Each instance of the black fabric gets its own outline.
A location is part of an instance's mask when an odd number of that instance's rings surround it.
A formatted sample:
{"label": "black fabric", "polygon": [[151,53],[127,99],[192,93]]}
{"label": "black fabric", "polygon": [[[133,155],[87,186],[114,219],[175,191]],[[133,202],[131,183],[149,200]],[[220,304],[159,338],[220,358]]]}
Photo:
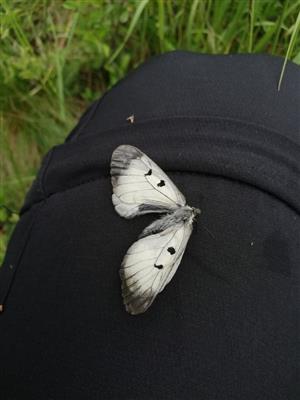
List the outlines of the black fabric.
{"label": "black fabric", "polygon": [[[90,107],[64,143],[51,150],[45,158],[39,174],[26,199],[20,221],[11,239],[4,264],[0,271],[0,303],[4,304],[4,311],[0,316],[1,399],[221,399],[295,400],[299,398],[299,358],[300,172],[299,68],[289,62],[281,91],[276,90],[282,59],[265,56],[207,56],[181,52],[174,52],[151,60],[136,70]],[[146,225],[156,217],[148,215],[128,221],[118,216],[112,207],[109,162],[113,148],[124,143],[136,145],[163,167],[185,195],[190,205],[201,208],[202,212],[178,271],[170,283],[145,314],[133,317],[126,313],[122,304],[118,271],[125,252]],[[126,118],[134,113],[135,123],[130,125]]]}

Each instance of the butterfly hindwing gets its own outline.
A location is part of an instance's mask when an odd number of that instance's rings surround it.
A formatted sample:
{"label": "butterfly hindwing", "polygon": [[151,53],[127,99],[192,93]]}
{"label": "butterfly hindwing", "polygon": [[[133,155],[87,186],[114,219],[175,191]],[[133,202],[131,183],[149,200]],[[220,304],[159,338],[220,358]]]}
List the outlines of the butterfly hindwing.
{"label": "butterfly hindwing", "polygon": [[128,218],[147,213],[161,213],[173,211],[186,204],[185,198],[168,176],[147,156],[141,151],[135,147],[130,145],[121,145],[113,151],[111,162],[111,175],[113,190],[112,200],[116,210],[123,217]]}
{"label": "butterfly hindwing", "polygon": [[[127,311],[132,314],[140,314],[148,309],[156,297],[165,287],[170,281],[174,275],[179,265],[185,250],[188,241],[192,231],[192,220],[185,220],[169,226],[164,230],[142,237],[129,248],[123,260],[120,274],[122,281],[122,294],[124,303]],[[149,226],[152,226],[151,230],[155,231],[155,222]],[[163,218],[157,222],[161,227]],[[168,215],[165,219],[171,218]]]}

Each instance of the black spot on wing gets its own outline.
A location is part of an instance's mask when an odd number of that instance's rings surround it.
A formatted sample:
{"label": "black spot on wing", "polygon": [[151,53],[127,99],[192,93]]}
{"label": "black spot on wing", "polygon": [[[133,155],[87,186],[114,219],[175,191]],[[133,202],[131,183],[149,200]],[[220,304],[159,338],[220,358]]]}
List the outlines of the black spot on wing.
{"label": "black spot on wing", "polygon": [[163,269],[163,265],[158,265],[154,264],[154,267],[158,269]]}
{"label": "black spot on wing", "polygon": [[152,175],[152,169],[148,169],[150,170],[145,174],[144,175],[144,176],[148,176]]}
{"label": "black spot on wing", "polygon": [[162,187],[165,186],[165,182],[166,181],[162,180],[157,184],[158,187]]}
{"label": "black spot on wing", "polygon": [[176,251],[175,251],[174,247],[170,247],[166,250],[172,255],[175,254]]}

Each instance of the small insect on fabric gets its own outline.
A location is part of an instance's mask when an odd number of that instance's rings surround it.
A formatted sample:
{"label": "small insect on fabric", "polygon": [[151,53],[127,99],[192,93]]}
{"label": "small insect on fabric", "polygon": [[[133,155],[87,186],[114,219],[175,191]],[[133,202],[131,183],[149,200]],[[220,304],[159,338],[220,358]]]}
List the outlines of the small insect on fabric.
{"label": "small insect on fabric", "polygon": [[168,176],[147,156],[140,150],[130,145],[121,145],[113,152],[111,162],[111,178],[113,189],[112,199],[115,209],[120,216],[128,219],[147,213],[163,213],[167,214],[152,223],[144,229],[138,239],[128,250],[123,260],[120,271],[120,275],[122,282],[122,294],[125,307],[130,314],[139,314],[145,312],[150,306],[156,297],[172,279],[180,263],[193,228],[193,222],[200,210],[186,205],[185,198]]}

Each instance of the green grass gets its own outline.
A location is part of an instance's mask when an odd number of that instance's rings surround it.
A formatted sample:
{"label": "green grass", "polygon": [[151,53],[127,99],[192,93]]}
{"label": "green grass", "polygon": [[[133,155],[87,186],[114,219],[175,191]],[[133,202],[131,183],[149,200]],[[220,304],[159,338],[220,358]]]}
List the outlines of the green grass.
{"label": "green grass", "polygon": [[1,118],[1,176],[0,205],[6,205],[0,208],[0,258],[3,257],[8,238],[18,218],[14,212],[19,210],[25,194],[35,175],[42,156],[55,144],[62,142],[88,104],[99,96],[132,69],[152,55],[176,49],[183,49],[213,54],[224,53],[257,53],[261,52],[283,56],[300,63],[300,41],[296,31],[299,24],[300,0],[130,0],[126,1],[116,0],[0,0],[1,26],[0,90]]}

